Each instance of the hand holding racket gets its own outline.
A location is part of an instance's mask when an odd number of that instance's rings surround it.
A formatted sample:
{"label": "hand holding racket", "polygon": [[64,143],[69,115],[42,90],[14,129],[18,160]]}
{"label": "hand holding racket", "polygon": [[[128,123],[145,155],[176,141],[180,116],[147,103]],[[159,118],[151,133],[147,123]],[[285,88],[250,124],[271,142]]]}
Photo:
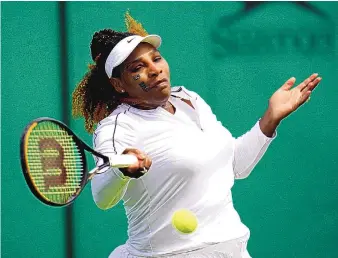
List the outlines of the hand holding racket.
{"label": "hand holding racket", "polygon": [[127,167],[119,169],[123,172],[123,174],[126,176],[134,178],[138,178],[148,171],[152,163],[152,161],[149,156],[137,149],[131,148],[126,148],[122,154],[129,155],[135,155],[138,160],[138,162],[131,165]]}
{"label": "hand holding racket", "polygon": [[[115,155],[108,158],[92,149],[82,141],[65,125],[59,121],[49,118],[38,118],[27,125],[21,139],[21,163],[23,172],[27,183],[33,193],[39,200],[48,205],[55,206],[64,206],[73,202],[83,189],[87,183],[95,174],[102,173],[108,167],[124,168],[129,167],[127,172],[131,173],[135,173],[135,166],[140,165],[148,168],[148,164],[140,163],[140,159],[135,155]],[[87,164],[85,154],[85,150],[104,160],[103,164],[87,172]],[[145,168],[142,173],[146,172]]]}

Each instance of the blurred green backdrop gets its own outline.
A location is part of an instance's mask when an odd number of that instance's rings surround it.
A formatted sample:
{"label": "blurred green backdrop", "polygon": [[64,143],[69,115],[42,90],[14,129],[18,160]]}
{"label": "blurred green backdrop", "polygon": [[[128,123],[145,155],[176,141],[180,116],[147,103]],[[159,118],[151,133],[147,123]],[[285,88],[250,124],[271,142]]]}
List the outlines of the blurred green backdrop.
{"label": "blurred green backdrop", "polygon": [[[90,59],[89,44],[93,33],[103,28],[125,30],[123,18],[126,10],[130,9],[132,16],[141,21],[148,32],[161,35],[164,40],[160,50],[170,64],[173,85],[183,85],[204,97],[223,124],[237,137],[250,128],[264,112],[269,97],[289,77],[294,76],[300,81],[313,72],[322,74],[323,81],[313,95],[311,101],[282,123],[278,131],[278,136],[263,159],[257,166],[249,178],[236,182],[233,191],[235,205],[243,221],[252,230],[248,248],[253,257],[337,257],[338,231],[338,150],[338,89],[336,80],[338,73],[338,61],[336,49],[338,42],[338,2],[275,2],[271,3],[249,2],[66,2],[67,34],[67,56],[60,56],[59,2],[1,2],[1,105],[2,111],[1,150],[1,205],[1,257],[65,257],[64,218],[64,209],[51,208],[39,203],[29,191],[23,178],[19,161],[19,139],[24,126],[33,119],[42,115],[62,119],[63,103],[60,67],[62,58],[66,58],[68,65],[68,99],[76,85],[87,70]],[[75,258],[106,257],[115,247],[125,242],[127,225],[122,204],[107,211],[101,211],[94,205],[89,185],[73,206],[74,222],[73,226]],[[85,132],[82,120],[71,120],[70,127],[90,145],[92,137]]]}

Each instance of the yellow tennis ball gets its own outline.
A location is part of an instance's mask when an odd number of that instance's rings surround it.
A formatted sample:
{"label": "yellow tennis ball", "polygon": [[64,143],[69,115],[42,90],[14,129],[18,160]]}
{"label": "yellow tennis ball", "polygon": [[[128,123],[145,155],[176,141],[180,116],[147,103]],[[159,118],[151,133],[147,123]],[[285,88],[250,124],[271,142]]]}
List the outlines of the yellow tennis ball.
{"label": "yellow tennis ball", "polygon": [[194,213],[193,213],[189,210],[185,209],[182,209],[175,211],[172,217],[172,224],[175,229],[182,233],[187,234],[193,233],[196,229],[198,225],[197,217],[196,217]]}

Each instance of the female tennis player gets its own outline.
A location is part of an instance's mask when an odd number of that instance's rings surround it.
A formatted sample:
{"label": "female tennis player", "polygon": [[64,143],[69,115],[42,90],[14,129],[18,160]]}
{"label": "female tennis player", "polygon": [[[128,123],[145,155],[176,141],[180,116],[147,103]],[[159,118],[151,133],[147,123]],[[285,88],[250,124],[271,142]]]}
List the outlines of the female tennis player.
{"label": "female tennis player", "polygon": [[[235,179],[242,179],[247,177],[261,158],[276,135],[276,129],[281,121],[296,110],[309,99],[312,92],[321,80],[315,73],[294,88],[295,78],[288,79],[271,97],[266,111],[247,133],[238,138],[234,138],[215,116],[210,107],[198,94],[182,86],[171,86],[169,65],[159,51],[161,40],[159,35],[148,35],[139,24],[132,23],[127,32],[117,32],[109,29],[105,29],[95,33],[91,42],[91,56],[95,62],[73,93],[73,115],[85,117],[86,130],[93,133],[96,123],[97,127],[93,135],[93,143],[96,151],[108,156],[118,154],[134,154],[139,161],[126,169],[109,169],[104,173],[95,176],[91,183],[93,198],[99,209],[110,209],[123,199],[128,223],[128,241],[111,252],[109,258],[130,257],[250,257],[246,247],[250,232],[242,222],[233,205],[231,191]],[[171,222],[173,213],[180,209],[188,209],[194,213],[198,221],[197,229],[192,234],[183,234],[174,229]],[[103,160],[96,159],[97,166],[101,164]]]}

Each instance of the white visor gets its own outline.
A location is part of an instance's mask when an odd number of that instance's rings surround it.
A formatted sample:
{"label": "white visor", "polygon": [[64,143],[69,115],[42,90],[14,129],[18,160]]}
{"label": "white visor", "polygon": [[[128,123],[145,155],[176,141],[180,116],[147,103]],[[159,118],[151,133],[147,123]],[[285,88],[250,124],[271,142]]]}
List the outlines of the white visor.
{"label": "white visor", "polygon": [[112,50],[108,56],[106,61],[105,64],[105,70],[108,77],[111,78],[113,69],[125,61],[128,57],[139,44],[139,43],[144,42],[148,43],[152,45],[156,48],[158,48],[161,44],[161,37],[157,35],[148,35],[144,37],[137,35],[133,35],[125,38],[120,41]]}

